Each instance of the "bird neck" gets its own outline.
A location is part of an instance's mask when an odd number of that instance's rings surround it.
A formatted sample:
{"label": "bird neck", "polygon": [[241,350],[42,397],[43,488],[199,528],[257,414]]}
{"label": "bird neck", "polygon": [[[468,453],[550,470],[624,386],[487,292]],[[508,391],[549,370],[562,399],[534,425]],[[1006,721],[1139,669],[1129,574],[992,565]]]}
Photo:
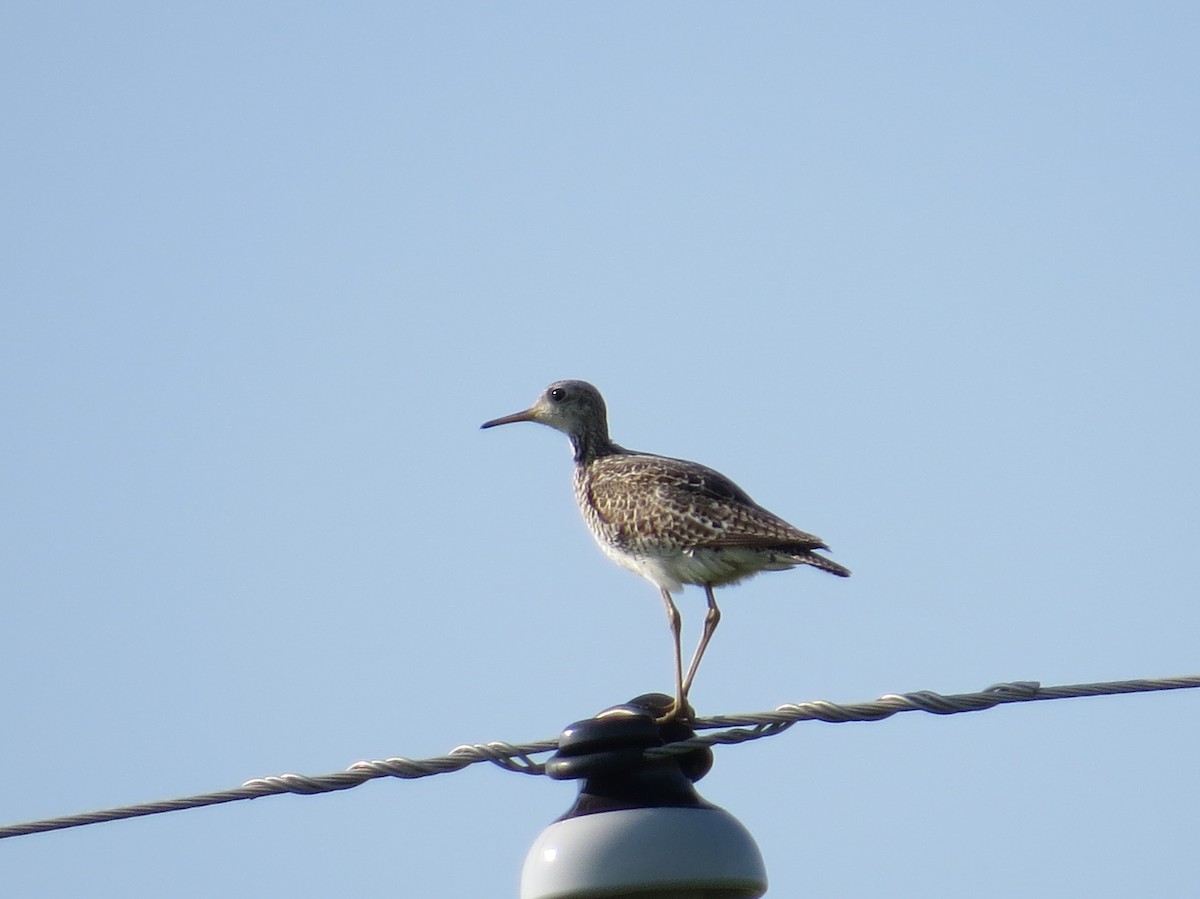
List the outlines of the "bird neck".
{"label": "bird neck", "polygon": [[612,442],[606,431],[592,430],[585,430],[569,434],[574,452],[574,461],[578,464],[585,464],[599,457],[623,452],[622,448]]}

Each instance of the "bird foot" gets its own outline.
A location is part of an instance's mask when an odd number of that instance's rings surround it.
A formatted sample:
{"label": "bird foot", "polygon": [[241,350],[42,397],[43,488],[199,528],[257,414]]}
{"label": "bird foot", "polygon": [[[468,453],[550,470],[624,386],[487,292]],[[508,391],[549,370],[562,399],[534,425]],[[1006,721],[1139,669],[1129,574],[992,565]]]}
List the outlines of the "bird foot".
{"label": "bird foot", "polygon": [[669,709],[661,716],[655,719],[655,723],[661,725],[675,722],[686,723],[695,719],[695,713],[693,707],[685,700],[681,700],[677,698],[672,703]]}

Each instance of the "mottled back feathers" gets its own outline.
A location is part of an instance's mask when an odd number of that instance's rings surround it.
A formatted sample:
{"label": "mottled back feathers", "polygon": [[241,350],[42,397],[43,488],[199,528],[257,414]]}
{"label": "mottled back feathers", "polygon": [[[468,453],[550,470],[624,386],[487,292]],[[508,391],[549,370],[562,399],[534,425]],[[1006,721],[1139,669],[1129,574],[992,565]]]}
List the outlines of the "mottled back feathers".
{"label": "mottled back feathers", "polygon": [[636,555],[656,555],[705,550],[755,550],[773,555],[795,557],[793,564],[809,564],[843,576],[850,572],[812,551],[828,548],[819,538],[794,527],[755,503],[741,488],[719,472],[696,463],[648,454],[631,453],[615,446],[610,453],[577,465],[575,479],[576,495],[584,516],[597,539],[613,544],[615,549]]}

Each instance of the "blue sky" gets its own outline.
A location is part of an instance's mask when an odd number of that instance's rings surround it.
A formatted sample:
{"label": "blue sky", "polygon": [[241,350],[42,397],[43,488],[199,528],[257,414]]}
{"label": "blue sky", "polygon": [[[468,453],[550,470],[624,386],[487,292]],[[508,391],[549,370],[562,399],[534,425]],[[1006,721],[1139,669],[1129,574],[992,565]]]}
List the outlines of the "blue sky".
{"label": "blue sky", "polygon": [[[824,538],[855,576],[846,582],[806,570],[767,575],[721,594],[725,616],[691,696],[701,715],[754,711],[805,699],[852,701],[917,689],[967,693],[1006,679],[1064,683],[1197,673],[1198,450],[1200,14],[1192,4],[108,4],[10,4],[0,15],[4,434],[0,449],[5,740],[0,741],[2,824],[220,789],[269,773],[335,771],[361,758],[438,755],[463,742],[534,740],[640,692],[671,689],[670,639],[655,588],[605,561],[577,519],[565,440],[533,425],[478,432],[481,421],[525,407],[550,380],[584,377],[604,391],[618,442],[719,467],[771,510]],[[721,750],[700,792],[737,815],[759,839],[776,896],[1191,896],[1198,696],[1188,692],[1016,706],[948,719],[913,714],[873,725],[802,725],[775,739]],[[481,767],[419,782],[378,782],[333,796],[274,798],[2,842],[4,881],[20,896],[514,895],[525,847],[572,802],[574,787]],[[681,600],[689,640],[704,616],[701,590]]]}

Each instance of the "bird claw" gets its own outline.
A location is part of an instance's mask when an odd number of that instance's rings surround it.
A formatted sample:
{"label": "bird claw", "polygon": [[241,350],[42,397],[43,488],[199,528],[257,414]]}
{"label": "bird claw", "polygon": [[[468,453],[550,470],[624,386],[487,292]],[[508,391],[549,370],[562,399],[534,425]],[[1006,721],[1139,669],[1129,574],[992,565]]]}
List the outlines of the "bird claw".
{"label": "bird claw", "polygon": [[695,719],[695,712],[692,706],[684,700],[675,699],[672,703],[669,709],[661,716],[655,719],[655,723],[661,725],[677,722],[685,724]]}

